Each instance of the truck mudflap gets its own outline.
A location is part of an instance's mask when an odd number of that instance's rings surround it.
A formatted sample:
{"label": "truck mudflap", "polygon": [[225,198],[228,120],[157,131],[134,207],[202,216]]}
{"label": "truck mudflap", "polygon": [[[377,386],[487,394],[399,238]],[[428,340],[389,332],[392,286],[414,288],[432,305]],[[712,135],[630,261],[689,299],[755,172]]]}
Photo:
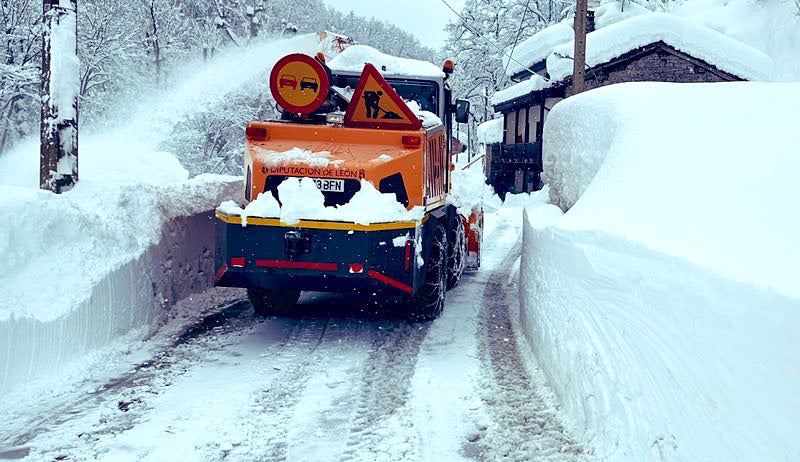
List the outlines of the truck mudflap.
{"label": "truck mudflap", "polygon": [[345,222],[317,221],[301,221],[290,226],[276,219],[248,217],[244,226],[240,216],[228,215],[218,211],[216,215],[216,264],[215,285],[219,286],[328,292],[359,292],[372,294],[409,295],[415,293],[421,283],[417,270],[416,255],[417,236],[422,230],[423,221],[379,223],[367,225]]}

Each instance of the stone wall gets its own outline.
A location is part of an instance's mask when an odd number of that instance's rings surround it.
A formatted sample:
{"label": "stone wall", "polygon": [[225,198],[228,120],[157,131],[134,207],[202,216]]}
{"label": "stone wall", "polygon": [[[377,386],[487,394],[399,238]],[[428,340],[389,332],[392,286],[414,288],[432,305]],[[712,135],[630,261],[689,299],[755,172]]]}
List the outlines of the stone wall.
{"label": "stone wall", "polygon": [[[644,54],[598,70],[588,70],[586,74],[586,90],[617,83],[648,81],[687,83],[707,83],[740,80],[734,76],[718,70],[700,61],[681,57],[671,52],[663,50],[660,46],[654,46]],[[571,85],[567,90],[567,94],[572,95]]]}

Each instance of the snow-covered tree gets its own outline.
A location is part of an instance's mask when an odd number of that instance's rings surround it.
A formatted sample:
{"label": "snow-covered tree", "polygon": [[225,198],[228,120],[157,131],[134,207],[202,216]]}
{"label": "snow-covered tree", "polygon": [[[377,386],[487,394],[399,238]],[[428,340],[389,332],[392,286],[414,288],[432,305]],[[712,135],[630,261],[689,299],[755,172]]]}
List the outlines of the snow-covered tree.
{"label": "snow-covered tree", "polygon": [[[430,60],[438,64],[444,56],[438,51],[421,45],[415,37],[393,25],[381,21],[343,13],[325,5],[322,0],[138,0],[129,3],[111,0],[81,0],[78,16],[80,71],[78,83],[82,125],[98,125],[113,117],[125,114],[139,97],[169,85],[184,74],[182,64],[189,59],[210,59],[222,48],[248,45],[277,37],[290,25],[302,33],[330,30],[348,35],[360,42],[399,56]],[[42,25],[41,0],[0,0],[0,155],[21,137],[33,135],[39,129],[41,92],[40,84]],[[225,98],[221,103],[189,115],[179,122],[165,148],[179,156],[182,163],[194,174],[209,171],[238,173],[240,169],[244,126],[248,120],[274,117],[273,103],[265,91],[263,78]]]}
{"label": "snow-covered tree", "polygon": [[93,119],[104,114],[109,107],[114,105],[114,100],[131,87],[141,82],[131,80],[134,75],[131,68],[140,68],[145,54],[139,45],[135,29],[131,27],[131,20],[136,14],[135,4],[118,2],[114,0],[93,0],[84,2],[79,10],[78,19],[79,38],[78,43],[81,66],[80,83],[81,112],[83,119]]}
{"label": "snow-covered tree", "polygon": [[171,59],[188,54],[187,44],[190,40],[190,34],[191,26],[189,21],[182,11],[180,0],[139,0],[140,4],[138,24],[142,34],[142,44],[151,63],[155,82],[160,85],[165,81],[164,70],[166,63]]}
{"label": "snow-covered tree", "polygon": [[541,22],[537,15],[525,10],[519,2],[508,0],[467,0],[458,18],[447,25],[448,36],[445,48],[446,53],[455,60],[458,66],[454,79],[454,93],[460,97],[470,99],[474,120],[479,123],[492,118],[493,112],[489,106],[488,99],[494,92],[506,86],[508,82],[504,72],[502,57],[515,44],[540,29]]}
{"label": "snow-covered tree", "polygon": [[39,118],[38,104],[39,96],[39,78],[41,39],[41,2],[33,0],[3,0],[0,4],[0,77],[0,150],[0,154],[21,137],[34,132],[38,126]]}

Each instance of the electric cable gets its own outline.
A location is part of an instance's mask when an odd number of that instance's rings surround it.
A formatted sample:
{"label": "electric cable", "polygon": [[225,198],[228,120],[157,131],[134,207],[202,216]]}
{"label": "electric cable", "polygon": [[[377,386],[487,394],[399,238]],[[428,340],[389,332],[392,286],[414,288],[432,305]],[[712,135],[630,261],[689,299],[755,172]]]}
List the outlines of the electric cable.
{"label": "electric cable", "polygon": [[523,70],[527,71],[532,75],[537,75],[536,73],[507,53],[498,45],[486,38],[468,23],[466,19],[447,2],[447,0],[441,0],[441,2],[457,16],[461,19],[463,26],[477,37],[482,39],[498,50],[511,61],[513,61],[521,66]]}
{"label": "electric cable", "polygon": [[[530,1],[531,0],[527,0],[524,8],[522,17],[519,23],[516,35],[510,51],[508,56],[513,56],[513,51],[514,53],[515,48],[519,41],[522,27],[524,23],[526,14],[527,14]],[[504,70],[505,75],[509,66],[511,62],[510,58],[506,63]]]}

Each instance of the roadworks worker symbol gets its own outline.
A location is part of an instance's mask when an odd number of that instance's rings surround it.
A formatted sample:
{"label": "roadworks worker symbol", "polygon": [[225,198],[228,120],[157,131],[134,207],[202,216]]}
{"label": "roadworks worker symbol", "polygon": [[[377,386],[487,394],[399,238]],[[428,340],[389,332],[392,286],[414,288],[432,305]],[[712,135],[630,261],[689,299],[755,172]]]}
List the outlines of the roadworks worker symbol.
{"label": "roadworks worker symbol", "polygon": [[366,63],[345,115],[345,126],[351,127],[389,129],[416,130],[421,128],[421,122],[392,87],[387,82],[376,68],[371,64]]}
{"label": "roadworks worker symbol", "polygon": [[320,108],[327,98],[329,87],[328,75],[323,65],[312,57],[302,54],[290,54],[279,60],[273,68],[270,77],[270,90],[277,103],[288,112],[306,115],[312,113]]}

